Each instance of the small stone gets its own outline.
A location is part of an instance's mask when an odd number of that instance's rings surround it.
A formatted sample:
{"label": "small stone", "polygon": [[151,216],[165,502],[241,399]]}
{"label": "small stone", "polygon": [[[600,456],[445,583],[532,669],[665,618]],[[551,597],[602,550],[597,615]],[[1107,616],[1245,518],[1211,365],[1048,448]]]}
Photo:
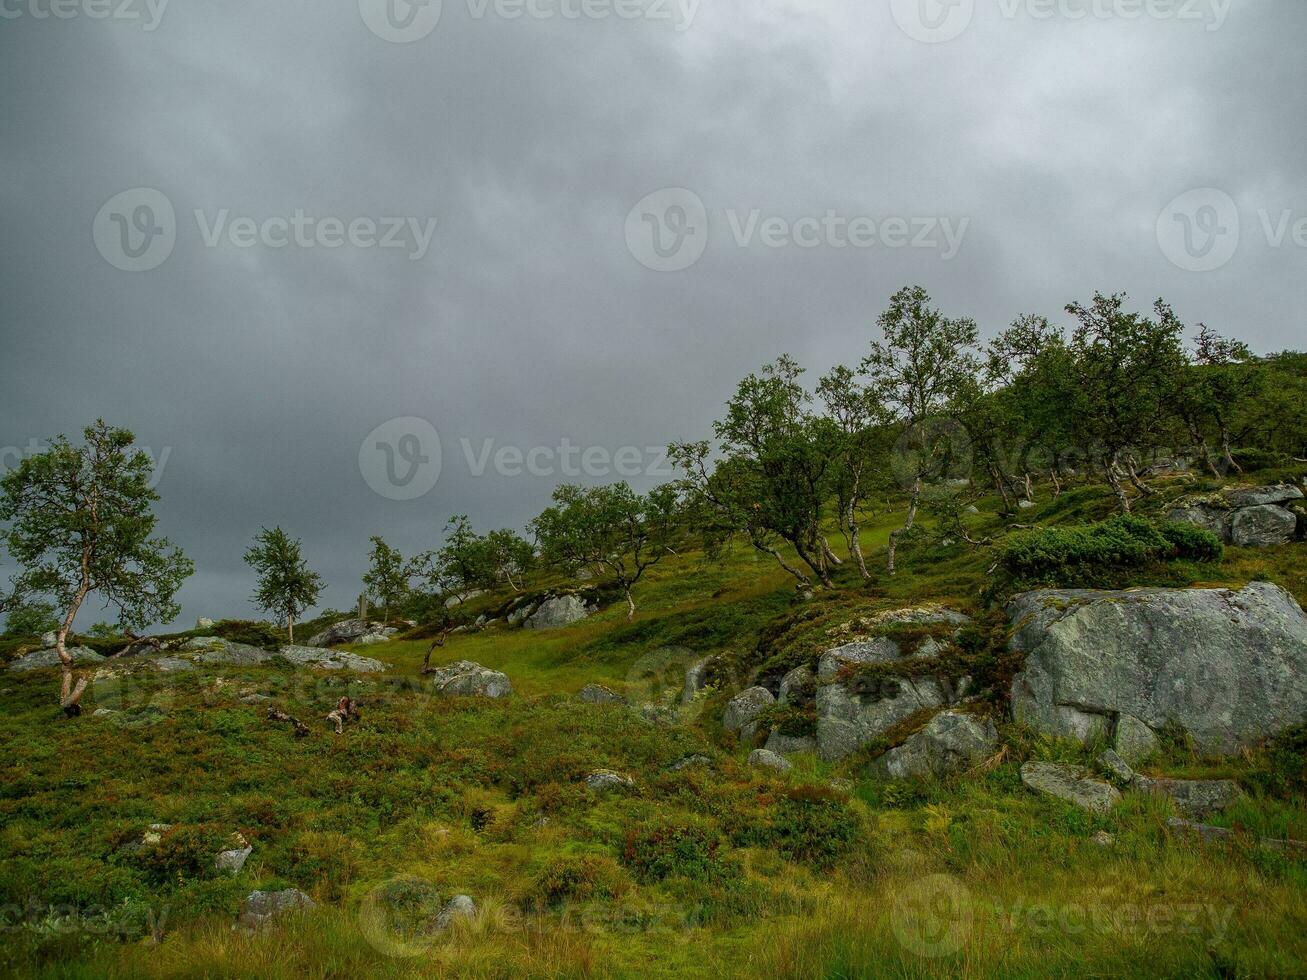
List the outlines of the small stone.
{"label": "small stone", "polygon": [[585,685],[577,694],[578,700],[593,704],[625,704],[627,699],[601,684],[591,683]]}
{"label": "small stone", "polygon": [[1094,834],[1092,839],[1093,843],[1101,847],[1112,847],[1115,843],[1115,837],[1111,834],[1105,831],[1099,831]]}
{"label": "small stone", "polygon": [[729,701],[723,714],[722,725],[725,730],[739,732],[741,739],[746,742],[751,742],[756,731],[756,718],[765,709],[775,703],[773,695],[765,688],[758,686],[744,690]]}
{"label": "small stone", "polygon": [[764,748],[752,750],[748,757],[748,764],[753,767],[762,767],[771,769],[781,773],[788,772],[792,767],[792,763],[788,760],[774,752]]}
{"label": "small stone", "polygon": [[466,895],[456,895],[446,904],[436,919],[436,927],[443,930],[448,928],[456,921],[460,920],[467,921],[476,917],[477,907],[473,899]]}
{"label": "small stone", "polygon": [[1135,777],[1134,770],[1114,751],[1108,748],[1098,756],[1097,760],[1109,773],[1112,777],[1124,784],[1129,784]]}
{"label": "small stone", "polygon": [[1031,789],[1072,803],[1092,812],[1107,813],[1121,798],[1120,792],[1108,783],[1090,778],[1083,768],[1065,764],[1031,761],[1024,763],[1020,770],[1022,782]]}
{"label": "small stone", "polygon": [[591,789],[597,792],[606,792],[614,790],[631,790],[635,788],[635,782],[629,777],[610,769],[600,769],[592,772],[585,777],[585,783]]}
{"label": "small stone", "polygon": [[1134,780],[1134,786],[1141,791],[1167,796],[1173,801],[1177,809],[1184,817],[1196,819],[1227,808],[1237,800],[1241,794],[1237,785],[1233,780],[1189,780],[1158,778],[1139,776]]}
{"label": "small stone", "polygon": [[672,771],[681,771],[692,766],[705,765],[712,765],[712,759],[705,755],[699,754],[695,754],[679,760],[670,767]]}
{"label": "small stone", "polygon": [[1131,715],[1123,713],[1117,719],[1114,742],[1116,753],[1128,763],[1137,764],[1155,753],[1158,748],[1158,737],[1147,724]]}
{"label": "small stone", "polygon": [[238,832],[234,832],[229,841],[229,848],[218,853],[215,858],[215,870],[228,873],[233,875],[239,873],[252,851],[252,847],[244,837]]}
{"label": "small stone", "polygon": [[275,917],[290,911],[315,908],[316,904],[308,895],[297,889],[289,888],[281,891],[254,891],[243,901],[240,919],[241,923],[250,928],[262,927]]}

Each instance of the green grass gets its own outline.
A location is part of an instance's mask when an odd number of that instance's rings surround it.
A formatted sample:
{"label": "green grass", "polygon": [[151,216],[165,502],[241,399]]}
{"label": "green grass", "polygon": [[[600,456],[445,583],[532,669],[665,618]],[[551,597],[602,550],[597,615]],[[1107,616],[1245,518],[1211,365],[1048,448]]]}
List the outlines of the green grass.
{"label": "green grass", "polygon": [[[935,601],[980,615],[995,550],[923,540],[904,550],[900,575],[884,575],[880,550],[901,513],[895,503],[876,508],[863,539],[874,578],[864,584],[849,561],[836,571],[837,588],[800,603],[784,571],[738,546],[713,565],[689,551],[658,564],[637,587],[634,621],[619,602],[577,625],[550,633],[498,628],[451,637],[431,662],[471,659],[509,674],[516,692],[507,701],[433,699],[418,672],[429,641],[412,639],[357,650],[392,665],[387,675],[327,676],[269,666],[92,686],[81,719],[61,719],[53,672],[0,675],[0,900],[9,927],[0,936],[0,973],[56,977],[776,976],[781,977],[1171,975],[1225,977],[1293,974],[1307,961],[1307,863],[1244,846],[1204,848],[1166,831],[1169,803],[1136,796],[1103,817],[1025,792],[1017,770],[1026,757],[1093,761],[1089,751],[1000,724],[1009,750],[991,769],[949,782],[884,782],[864,776],[865,756],[833,764],[803,756],[785,777],[762,775],[744,765],[748,749],[718,729],[722,690],[697,703],[675,725],[655,726],[627,707],[582,705],[570,698],[585,682],[601,682],[639,701],[679,691],[680,672],[690,660],[719,654],[745,672],[806,661],[874,612]],[[1307,837],[1301,782],[1274,778],[1298,757],[1259,751],[1229,760],[1202,759],[1173,746],[1146,767],[1153,774],[1235,777],[1248,795],[1215,821],[1256,835]],[[1071,525],[1108,516],[1112,503],[1100,487],[1078,487],[1007,520],[989,500],[967,522],[976,538],[1004,536],[1008,521]],[[1252,551],[1232,549],[1202,573],[1215,585],[1270,578],[1307,601],[1302,544]],[[296,887],[312,894],[319,906],[253,937],[231,927],[241,899],[255,887]],[[454,893],[474,895],[482,912],[468,926],[434,937],[415,925]],[[238,877],[218,875],[208,864],[214,842],[238,829],[255,848]],[[337,738],[322,718],[345,690],[364,702],[363,719]],[[600,766],[633,775],[636,791],[596,796],[580,780]],[[239,698],[255,691],[311,726],[303,740]],[[135,852],[129,846],[150,823],[174,824],[162,847]],[[711,765],[674,771],[671,764],[692,753],[711,757]],[[472,613],[504,604],[508,593],[476,599]],[[853,780],[851,794],[828,789],[833,776]],[[1165,507],[1161,499],[1140,504],[1148,517]],[[1092,842],[1099,830],[1114,835],[1110,848]],[[123,713],[92,718],[102,703]]]}

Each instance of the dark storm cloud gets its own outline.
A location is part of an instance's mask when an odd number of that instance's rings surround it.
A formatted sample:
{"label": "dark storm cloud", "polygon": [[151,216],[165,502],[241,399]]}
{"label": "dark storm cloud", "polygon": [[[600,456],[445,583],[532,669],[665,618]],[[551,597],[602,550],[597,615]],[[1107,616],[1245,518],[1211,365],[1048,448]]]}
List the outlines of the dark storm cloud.
{"label": "dark storm cloud", "polygon": [[[434,545],[448,515],[466,511],[480,527],[523,524],[562,479],[616,479],[593,464],[572,478],[559,447],[635,448],[634,484],[656,482],[643,448],[703,435],[738,377],[784,350],[818,371],[860,357],[876,314],[897,285],[920,281],[948,311],[973,315],[991,333],[1022,311],[1050,313],[1096,289],[1128,290],[1141,305],[1164,294],[1182,315],[1242,335],[1263,351],[1301,344],[1304,248],[1294,244],[1292,221],[1307,215],[1303,157],[1305,7],[1289,0],[1190,3],[1132,18],[1142,3],[998,1],[955,4],[969,19],[954,39],[925,44],[900,25],[913,8],[888,0],[860,4],[723,2],[619,8],[539,0],[531,7],[448,0],[429,35],[401,45],[377,37],[354,5],[172,3],[130,6],[141,18],[91,17],[95,0],[63,7],[72,17],[42,17],[49,0],[0,0],[2,112],[0,446],[21,447],[103,415],[167,458],[160,480],[162,527],[198,561],[184,594],[185,616],[250,614],[241,553],[261,523],[298,533],[340,607],[356,593],[369,533],[380,533],[407,552]],[[405,415],[431,420],[444,444],[439,482],[416,501],[375,493],[359,470],[359,446],[378,425]],[[159,191],[176,211],[176,244],[151,271],[120,271],[97,250],[91,225],[111,197],[136,187]],[[1240,247],[1211,272],[1188,271],[1158,245],[1158,217],[1180,193],[1213,187],[1234,202]],[[692,190],[708,221],[702,256],[680,272],[647,269],[641,242],[628,243],[627,216],[637,201],[666,187]],[[338,246],[294,244],[296,211],[306,216],[375,231]],[[542,448],[517,477],[492,454],[503,447]],[[872,221],[873,244],[849,244],[850,221]],[[1229,220],[1219,197],[1192,234]],[[388,217],[402,219],[399,248],[381,247]],[[1267,241],[1261,213],[1286,232],[1278,248]],[[962,238],[956,256],[945,259],[944,223]],[[659,211],[666,246],[676,245],[674,215]],[[924,245],[895,243],[896,218]],[[437,222],[425,255],[412,260],[430,220]],[[923,0],[926,15],[953,16],[953,7]],[[132,206],[116,218],[136,235]]]}

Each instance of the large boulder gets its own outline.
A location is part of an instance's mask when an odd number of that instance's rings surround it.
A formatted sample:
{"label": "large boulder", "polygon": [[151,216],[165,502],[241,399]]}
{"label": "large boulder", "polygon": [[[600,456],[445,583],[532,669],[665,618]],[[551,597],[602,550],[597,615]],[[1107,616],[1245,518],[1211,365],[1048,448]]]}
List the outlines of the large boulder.
{"label": "large boulder", "polygon": [[748,757],[749,766],[757,768],[766,768],[781,773],[788,772],[792,767],[792,763],[782,756],[770,750],[764,748],[751,751]]}
{"label": "large boulder", "polygon": [[[44,668],[61,666],[57,648],[49,648],[25,654],[9,664],[8,670],[12,672],[24,672]],[[104,662],[105,658],[88,647],[65,647],[75,666]]]}
{"label": "large boulder", "polygon": [[386,670],[386,664],[376,659],[346,652],[315,647],[288,645],[280,648],[279,656],[296,664],[322,670],[350,670],[358,672],[380,672]]}
{"label": "large boulder", "polygon": [[1093,812],[1106,813],[1121,799],[1121,793],[1114,787],[1103,781],[1091,778],[1086,770],[1081,767],[1057,763],[1030,761],[1022,765],[1020,772],[1023,783],[1034,791],[1059,798]]}
{"label": "large boulder", "polygon": [[528,629],[545,630],[561,628],[586,618],[592,610],[588,608],[581,597],[574,595],[552,597],[544,601],[530,614],[524,619],[523,626]]}
{"label": "large boulder", "polygon": [[483,696],[493,698],[503,697],[512,693],[511,683],[506,675],[473,662],[461,660],[432,672],[432,685],[437,694],[445,696]]}
{"label": "large boulder", "polygon": [[1236,801],[1241,794],[1236,783],[1227,779],[1205,780],[1193,780],[1158,778],[1136,775],[1132,782],[1133,789],[1170,798],[1179,812],[1186,818],[1203,818],[1211,813],[1224,810]]}
{"label": "large boulder", "polygon": [[338,622],[307,640],[310,647],[330,646],[356,642],[365,636],[384,632],[385,628],[382,623],[370,622],[356,617]]}
{"label": "large boulder", "polygon": [[998,734],[993,721],[957,711],[945,711],[938,714],[922,729],[897,747],[886,752],[879,761],[885,773],[893,778],[901,778],[949,775],[970,769],[992,756],[998,748]]}
{"label": "large boulder", "polygon": [[250,666],[264,663],[271,659],[272,654],[258,647],[226,640],[219,637],[199,637],[188,641],[181,646],[182,651],[196,653],[191,659],[198,663],[237,666]]}
{"label": "large boulder", "polygon": [[1166,516],[1170,520],[1194,524],[1210,531],[1226,542],[1242,547],[1262,547],[1286,543],[1294,538],[1297,532],[1298,518],[1292,509],[1304,493],[1294,485],[1282,484],[1269,486],[1232,486],[1210,493],[1191,495],[1177,500]]}
{"label": "large boulder", "polygon": [[1126,591],[1042,590],[1017,595],[1006,608],[1013,626],[1012,649],[1025,654],[1024,670],[1012,679],[1011,699],[1016,719],[1044,733],[1086,741],[1097,736],[1113,740],[1124,757],[1137,758],[1151,733],[1171,724],[1188,734],[1199,751],[1228,754],[1307,719],[1307,616],[1288,592],[1271,583],[1257,582],[1237,591],[1226,589],[1142,589]]}
{"label": "large boulder", "polygon": [[764,710],[774,704],[775,700],[770,691],[763,687],[757,686],[742,691],[728,702],[723,715],[722,725],[725,730],[738,732],[742,741],[752,742],[757,730],[757,718]]}
{"label": "large boulder", "polygon": [[[868,624],[870,630],[885,630],[889,635],[874,635],[827,650],[819,659],[816,692],[817,735],[820,757],[836,761],[862,748],[917,712],[941,708],[955,701],[964,685],[933,673],[930,663],[943,652],[945,645],[928,632],[920,642],[912,645],[904,639],[906,629],[914,627],[960,627],[970,620],[965,615],[940,607],[925,607],[881,613]],[[895,666],[894,674],[858,676],[858,666]],[[913,661],[921,664],[921,674],[912,673]]]}

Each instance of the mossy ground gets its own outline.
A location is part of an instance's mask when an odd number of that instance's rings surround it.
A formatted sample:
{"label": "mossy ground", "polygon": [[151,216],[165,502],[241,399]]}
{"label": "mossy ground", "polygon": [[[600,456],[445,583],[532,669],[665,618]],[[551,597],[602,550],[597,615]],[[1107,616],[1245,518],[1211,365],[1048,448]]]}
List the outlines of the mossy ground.
{"label": "mossy ground", "polygon": [[[1307,962],[1307,862],[1246,846],[1204,847],[1168,832],[1169,803],[1135,796],[1103,817],[1024,791],[1017,771],[1024,758],[1075,759],[1092,765],[1092,749],[1049,741],[1002,722],[1007,751],[990,769],[948,782],[885,782],[864,776],[864,757],[834,765],[803,757],[784,778],[748,770],[741,746],[715,724],[728,691],[711,691],[671,725],[652,725],[626,706],[580,704],[571,697],[586,682],[604,683],[638,702],[676,696],[687,661],[719,653],[741,668],[770,671],[811,656],[839,625],[880,610],[938,602],[974,613],[982,611],[991,550],[924,544],[905,554],[900,575],[884,576],[879,551],[900,515],[894,503],[880,508],[863,538],[874,580],[863,584],[846,562],[833,590],[801,603],[781,569],[739,548],[714,565],[687,551],[660,564],[639,584],[634,622],[620,604],[555,633],[497,629],[451,637],[432,663],[469,659],[507,672],[516,692],[504,701],[433,699],[418,674],[428,641],[407,639],[358,650],[393,665],[387,676],[327,676],[269,666],[95,685],[82,718],[65,722],[55,707],[56,674],[1,676],[0,905],[5,911],[0,971],[37,976],[774,976],[787,977],[1057,975],[1261,976],[1300,973]],[[1239,778],[1247,797],[1214,821],[1263,836],[1307,838],[1307,807],[1300,782],[1282,780],[1286,759],[1261,751],[1226,760],[1201,759],[1174,745],[1146,768],[1155,773]],[[1301,544],[1255,551],[1228,550],[1220,566],[1193,566],[1188,577],[1219,585],[1275,580],[1307,603],[1307,568]],[[251,937],[231,926],[241,899],[254,888],[297,887],[313,895],[319,907]],[[1017,517],[1022,523],[1069,523],[1108,516],[1112,503],[1098,488],[1076,488]],[[417,928],[429,906],[459,892],[475,896],[481,911],[473,923],[439,935]],[[255,849],[238,877],[215,874],[208,861],[213,842],[238,829]],[[344,690],[363,701],[363,719],[336,737],[322,718]],[[581,781],[593,768],[613,768],[636,779],[635,792],[595,795]],[[258,692],[314,728],[303,740],[239,697]],[[165,846],[134,852],[130,845],[150,823],[174,824]],[[981,501],[975,536],[1003,533],[994,504]],[[698,753],[712,764],[673,770],[675,761]],[[832,777],[851,779],[851,793],[828,789]],[[1098,830],[1114,835],[1111,847],[1093,842]],[[121,714],[93,718],[100,704]]]}

